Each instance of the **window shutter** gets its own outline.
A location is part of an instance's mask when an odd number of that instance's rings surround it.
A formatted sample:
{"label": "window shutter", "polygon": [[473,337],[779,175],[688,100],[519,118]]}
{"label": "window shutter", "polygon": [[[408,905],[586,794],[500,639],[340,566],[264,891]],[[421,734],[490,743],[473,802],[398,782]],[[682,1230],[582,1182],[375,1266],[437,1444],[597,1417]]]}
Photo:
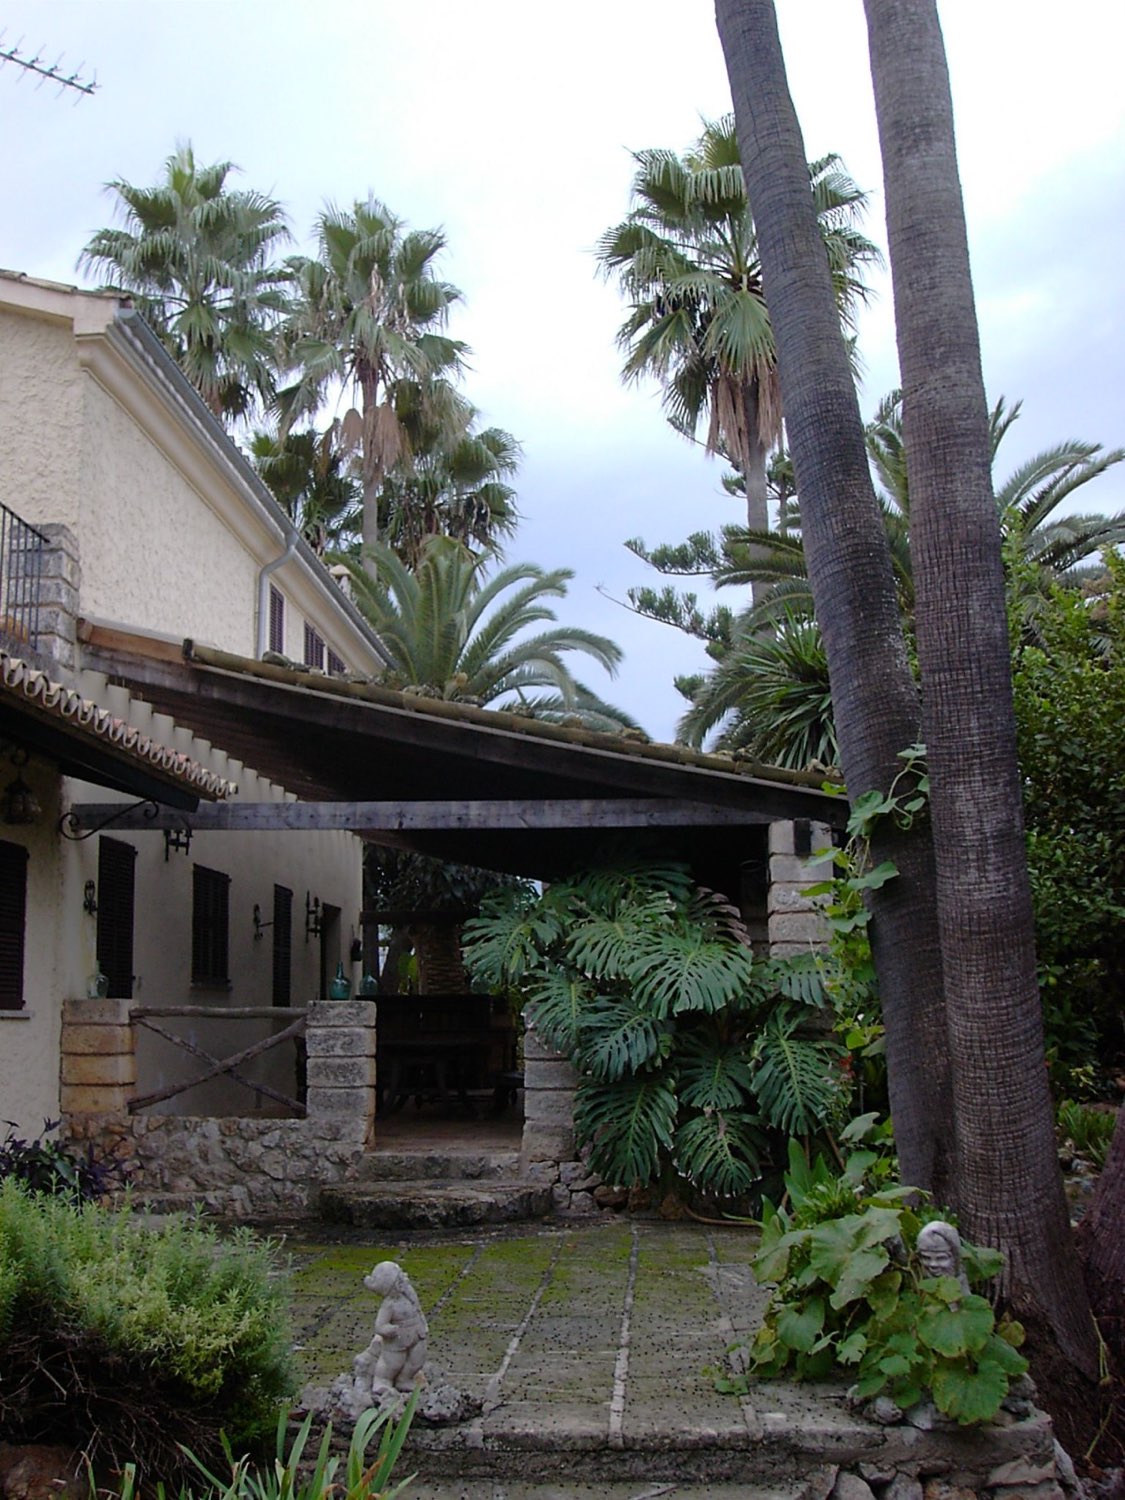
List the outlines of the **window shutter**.
{"label": "window shutter", "polygon": [[229,876],[196,864],[193,869],[192,956],[192,982],[200,984],[229,985]]}
{"label": "window shutter", "polygon": [[24,846],[0,841],[0,1010],[20,1010],[24,1007],[23,986],[26,909],[26,887],[28,852]]}
{"label": "window shutter", "polygon": [[272,1002],[275,1006],[288,1007],[291,1003],[292,908],[293,891],[275,884],[273,907],[273,947]]}
{"label": "window shutter", "polygon": [[97,965],[108,981],[108,997],[131,999],[133,994],[135,871],[136,847],[119,840],[101,836],[99,840],[97,902]]}
{"label": "window shutter", "polygon": [[329,648],[327,652],[327,671],[333,675],[342,675],[346,670],[346,666],[342,658]]}
{"label": "window shutter", "polygon": [[323,671],[325,660],[325,642],[313,626],[306,622],[304,628],[304,664]]}
{"label": "window shutter", "polygon": [[284,654],[285,638],[285,604],[284,597],[272,583],[269,589],[269,649],[280,654]]}

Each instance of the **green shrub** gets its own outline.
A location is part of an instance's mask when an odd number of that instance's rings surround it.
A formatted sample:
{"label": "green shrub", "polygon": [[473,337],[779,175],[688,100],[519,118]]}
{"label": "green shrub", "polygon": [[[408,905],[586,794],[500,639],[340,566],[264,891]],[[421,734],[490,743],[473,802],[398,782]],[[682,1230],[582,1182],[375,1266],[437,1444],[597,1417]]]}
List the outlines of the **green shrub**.
{"label": "green shrub", "polygon": [[111,1156],[100,1155],[91,1143],[84,1152],[68,1148],[56,1140],[46,1139],[59,1125],[59,1120],[47,1120],[40,1135],[30,1141],[16,1135],[16,1124],[8,1120],[8,1131],[0,1146],[0,1181],[14,1177],[32,1190],[85,1201],[97,1201],[124,1185],[127,1178],[123,1164]]}
{"label": "green shrub", "polygon": [[1111,1110],[1100,1110],[1069,1100],[1062,1100],[1057,1108],[1057,1121],[1060,1143],[1069,1142],[1075,1154],[1100,1170],[1104,1168],[1116,1124],[1116,1114]]}
{"label": "green shrub", "polygon": [[199,1223],[176,1222],[158,1231],[147,1228],[126,1208],[115,1211],[32,1194],[11,1179],[0,1188],[0,1429],[23,1440],[80,1442],[96,1461],[137,1462],[167,1478],[183,1469],[182,1440],[208,1458],[221,1451],[220,1429],[239,1449],[259,1443],[272,1432],[279,1405],[292,1391],[284,1292],[269,1246],[242,1234],[227,1242]]}
{"label": "green shrub", "polygon": [[[810,1170],[799,1145],[793,1142],[786,1185],[793,1208],[788,1212],[767,1206],[754,1271],[759,1281],[775,1284],[764,1320],[748,1350],[750,1375],[820,1380],[844,1370],[855,1372],[855,1395],[864,1399],[886,1394],[906,1409],[930,1393],[939,1410],[965,1424],[991,1420],[1008,1391],[1010,1378],[1026,1371],[1027,1363],[1017,1351],[1024,1332],[1016,1322],[997,1323],[988,1300],[965,1289],[954,1276],[929,1276],[915,1254],[918,1231],[936,1214],[922,1214],[909,1203],[922,1196],[916,1189],[870,1179],[878,1160],[870,1151],[855,1151],[838,1178],[820,1161]],[[970,1282],[984,1283],[1002,1269],[1001,1255],[962,1243],[963,1263]],[[725,1389],[744,1388],[744,1380],[720,1382]]]}

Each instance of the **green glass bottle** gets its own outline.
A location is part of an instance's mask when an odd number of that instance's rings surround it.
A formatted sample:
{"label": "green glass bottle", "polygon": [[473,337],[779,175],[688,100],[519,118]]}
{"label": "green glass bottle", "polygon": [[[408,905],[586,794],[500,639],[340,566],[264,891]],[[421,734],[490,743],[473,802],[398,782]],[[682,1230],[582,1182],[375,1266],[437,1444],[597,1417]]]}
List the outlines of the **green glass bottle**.
{"label": "green glass bottle", "polygon": [[329,1000],[346,1001],[350,998],[351,983],[344,970],[343,962],[339,961],[336,976],[330,983],[328,989]]}

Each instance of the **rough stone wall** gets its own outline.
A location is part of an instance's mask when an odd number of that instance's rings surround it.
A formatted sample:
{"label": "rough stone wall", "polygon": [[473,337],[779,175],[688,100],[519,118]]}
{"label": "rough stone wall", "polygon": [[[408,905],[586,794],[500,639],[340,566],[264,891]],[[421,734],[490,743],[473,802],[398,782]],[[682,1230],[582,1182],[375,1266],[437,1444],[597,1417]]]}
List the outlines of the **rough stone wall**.
{"label": "rough stone wall", "polygon": [[52,675],[70,683],[77,670],[77,621],[81,580],[81,571],[77,539],[65,525],[45,524],[37,528],[49,539],[43,553],[38,624],[37,656],[44,660]]}
{"label": "rough stone wall", "polygon": [[831,878],[832,868],[828,861],[814,865],[809,858],[810,853],[831,845],[831,831],[827,825],[813,822],[791,821],[771,824],[769,830],[769,868],[768,923],[770,955],[774,957],[792,957],[825,945],[828,933],[815,901],[804,894],[807,886]]}
{"label": "rough stone wall", "polygon": [[124,1078],[135,1065],[130,1047],[134,1029],[128,1022],[129,1001],[68,1002],[63,1027],[64,1080],[70,1062],[81,1062],[82,1081],[64,1085],[64,1128],[70,1139],[112,1152],[127,1163],[135,1200],[162,1209],[202,1208],[227,1217],[265,1217],[309,1212],[322,1185],[356,1177],[358,1163],[372,1136],[375,1102],[375,1004],[369,1001],[329,1002],[309,1006],[306,1032],[308,1059],[307,1115],[305,1119],[208,1118],[126,1113],[133,1080]]}
{"label": "rough stone wall", "polygon": [[578,1076],[566,1057],[545,1046],[529,1023],[524,1038],[524,1125],[520,1164],[527,1173],[533,1166],[548,1164],[556,1169],[559,1163],[571,1161],[575,1156],[573,1115]]}

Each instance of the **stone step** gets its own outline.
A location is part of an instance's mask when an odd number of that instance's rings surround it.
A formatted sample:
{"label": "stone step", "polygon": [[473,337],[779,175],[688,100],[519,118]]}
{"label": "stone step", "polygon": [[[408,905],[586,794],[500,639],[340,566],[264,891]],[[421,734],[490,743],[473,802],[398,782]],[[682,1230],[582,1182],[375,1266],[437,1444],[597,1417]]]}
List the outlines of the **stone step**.
{"label": "stone step", "polygon": [[322,1188],[318,1202],[321,1219],[360,1228],[385,1229],[434,1229],[510,1223],[536,1218],[550,1213],[552,1206],[551,1186],[521,1181],[492,1180],[475,1183],[463,1179],[443,1180],[424,1179],[339,1184]]}
{"label": "stone step", "polygon": [[515,1179],[518,1175],[520,1156],[517,1150],[496,1150],[486,1151],[467,1149],[439,1148],[422,1152],[416,1149],[400,1150],[380,1148],[366,1153],[357,1165],[359,1180],[365,1183],[394,1181]]}
{"label": "stone step", "polygon": [[[696,1483],[678,1480],[674,1483],[649,1484],[643,1480],[600,1481],[595,1488],[574,1478],[570,1483],[526,1481],[517,1477],[500,1482],[496,1479],[431,1481],[420,1475],[411,1482],[406,1492],[410,1500],[592,1500],[595,1493],[598,1500],[697,1500],[808,1500],[809,1486],[804,1479],[770,1485],[744,1483]],[[399,1468],[404,1473],[410,1473],[409,1454],[400,1459]]]}

